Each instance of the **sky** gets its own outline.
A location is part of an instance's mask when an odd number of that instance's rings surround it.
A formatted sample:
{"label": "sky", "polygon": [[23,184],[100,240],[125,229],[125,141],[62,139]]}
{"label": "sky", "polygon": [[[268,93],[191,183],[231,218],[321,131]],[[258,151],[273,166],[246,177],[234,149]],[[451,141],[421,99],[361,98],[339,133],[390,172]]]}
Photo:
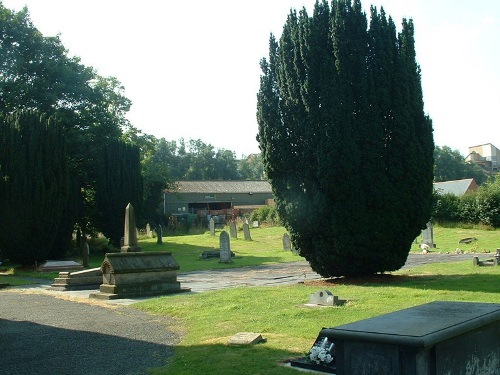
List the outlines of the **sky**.
{"label": "sky", "polygon": [[[220,0],[140,0],[0,0],[5,7],[18,11],[26,5],[35,26],[46,36],[59,35],[70,56],[79,56],[84,65],[93,67],[102,76],[115,76],[125,87],[124,95],[133,102],[127,117],[134,126],[145,133],[169,140],[199,139],[216,147],[234,151],[237,157],[259,152],[257,140],[256,101],[261,71],[258,62],[267,55],[270,32],[279,37],[290,9],[300,9],[305,6],[311,15],[315,0],[262,0],[242,1]],[[433,120],[435,144],[439,146],[448,146],[466,156],[469,147],[489,143],[500,148],[500,0],[486,0],[476,3],[464,0],[365,0],[362,5],[368,13],[370,5],[382,6],[399,27],[403,17],[413,19],[415,26],[416,52],[421,71],[425,110]]]}

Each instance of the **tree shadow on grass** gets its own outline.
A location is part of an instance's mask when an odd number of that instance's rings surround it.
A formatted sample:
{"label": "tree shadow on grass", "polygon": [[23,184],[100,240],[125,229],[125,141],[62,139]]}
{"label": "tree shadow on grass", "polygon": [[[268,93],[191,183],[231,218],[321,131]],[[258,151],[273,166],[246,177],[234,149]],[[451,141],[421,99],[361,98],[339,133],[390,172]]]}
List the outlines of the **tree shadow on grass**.
{"label": "tree shadow on grass", "polygon": [[442,275],[403,275],[384,274],[367,277],[353,278],[335,278],[308,282],[305,284],[310,285],[332,287],[336,285],[350,285],[376,287],[383,287],[390,286],[412,288],[419,288],[435,290],[461,291],[476,292],[496,293],[500,292],[499,275],[491,274],[472,274],[464,275],[460,274]]}

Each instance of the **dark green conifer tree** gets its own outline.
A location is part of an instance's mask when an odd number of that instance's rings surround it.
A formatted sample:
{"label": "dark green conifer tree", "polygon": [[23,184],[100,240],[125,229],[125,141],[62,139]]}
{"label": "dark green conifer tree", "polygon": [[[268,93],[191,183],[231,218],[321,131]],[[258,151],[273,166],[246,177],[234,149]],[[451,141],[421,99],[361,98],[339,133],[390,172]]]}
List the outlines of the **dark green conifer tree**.
{"label": "dark green conifer tree", "polygon": [[57,236],[64,208],[68,199],[68,169],[65,143],[62,128],[53,117],[49,118],[34,111],[22,111],[5,117],[0,120],[0,168],[2,172],[0,183],[0,249],[2,256],[22,265],[33,265],[37,262],[46,260]]}
{"label": "dark green conifer tree", "polygon": [[142,202],[143,190],[140,160],[140,152],[139,147],[119,141],[112,142],[103,149],[103,154],[97,186],[96,196],[98,211],[96,222],[100,222],[100,227],[104,235],[109,239],[111,244],[118,247],[120,243],[120,239],[124,234],[124,227],[125,209],[129,202],[134,208],[137,226],[141,223]]}
{"label": "dark green conifer tree", "polygon": [[291,11],[284,26],[279,43],[271,35],[269,60],[261,60],[262,75],[258,99],[257,115],[259,126],[258,138],[267,173],[277,199],[277,208],[296,246],[317,272],[324,276],[355,276],[395,270],[405,263],[412,241],[430,218],[432,198],[433,139],[431,121],[424,113],[419,69],[415,56],[412,21],[403,20],[402,31],[397,35],[394,23],[375,8],[371,9],[370,28],[359,1],[333,0],[331,8],[326,1],[316,2],[312,18],[304,11]]}

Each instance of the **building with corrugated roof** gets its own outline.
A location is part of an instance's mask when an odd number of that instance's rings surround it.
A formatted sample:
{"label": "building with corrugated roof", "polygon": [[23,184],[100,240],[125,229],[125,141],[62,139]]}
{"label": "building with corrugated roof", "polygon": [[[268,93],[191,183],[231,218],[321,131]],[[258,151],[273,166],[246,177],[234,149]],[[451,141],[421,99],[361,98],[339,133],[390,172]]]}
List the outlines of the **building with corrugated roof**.
{"label": "building with corrugated roof", "polygon": [[470,178],[471,179],[454,180],[442,182],[438,182],[434,183],[434,190],[438,193],[442,195],[447,194],[452,194],[457,196],[461,196],[468,193],[473,192],[478,190],[478,186],[474,179]]}
{"label": "building with corrugated roof", "polygon": [[164,191],[163,213],[167,215],[188,213],[200,216],[204,216],[216,214],[221,211],[228,211],[240,210],[247,211],[267,205],[270,206],[274,204],[274,197],[270,183],[267,181],[178,181],[173,188]]}

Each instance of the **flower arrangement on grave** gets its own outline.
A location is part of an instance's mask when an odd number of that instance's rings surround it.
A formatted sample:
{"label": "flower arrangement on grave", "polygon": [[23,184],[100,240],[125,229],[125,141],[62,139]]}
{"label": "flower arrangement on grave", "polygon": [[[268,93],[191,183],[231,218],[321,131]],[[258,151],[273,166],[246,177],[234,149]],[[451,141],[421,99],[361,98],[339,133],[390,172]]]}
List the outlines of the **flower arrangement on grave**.
{"label": "flower arrangement on grave", "polygon": [[308,358],[313,362],[317,364],[327,365],[328,364],[332,362],[334,358],[326,348],[319,346],[313,346],[309,352],[308,354]]}

